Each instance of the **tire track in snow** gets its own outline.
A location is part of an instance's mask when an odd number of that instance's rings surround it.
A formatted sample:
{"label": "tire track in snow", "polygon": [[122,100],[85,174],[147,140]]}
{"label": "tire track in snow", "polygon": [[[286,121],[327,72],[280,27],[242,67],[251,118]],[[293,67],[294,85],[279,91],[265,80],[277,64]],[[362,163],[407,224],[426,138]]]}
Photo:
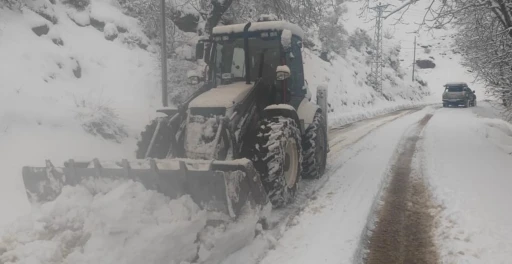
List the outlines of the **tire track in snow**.
{"label": "tire track in snow", "polygon": [[414,173],[413,158],[421,133],[433,115],[428,113],[423,119],[416,124],[412,131],[404,139],[403,147],[400,151],[390,174],[391,178],[382,199],[382,205],[376,213],[376,225],[370,235],[367,247],[367,254],[364,259],[366,264],[383,263],[438,263],[438,254],[433,240],[434,218],[429,211],[433,206],[430,197],[429,189],[421,177],[415,177]]}
{"label": "tire track in snow", "polygon": [[242,262],[250,264],[259,263],[264,257],[269,249],[274,248],[277,243],[289,228],[297,224],[297,218],[308,205],[310,201],[315,200],[318,193],[333,175],[337,173],[339,169],[343,167],[345,163],[359,155],[363,150],[355,152],[346,159],[340,160],[339,155],[343,152],[351,148],[357,143],[373,133],[383,126],[399,119],[417,112],[423,109],[423,107],[415,107],[415,108],[399,110],[379,116],[345,125],[341,127],[337,127],[329,129],[329,143],[331,147],[331,151],[328,155],[328,161],[326,170],[324,176],[319,179],[312,180],[304,179],[300,182],[300,186],[295,201],[284,208],[273,210],[266,222],[265,231],[266,235],[259,237],[251,244],[225,259],[222,264],[237,264]]}
{"label": "tire track in snow", "polygon": [[285,208],[274,210],[273,214],[269,220],[269,229],[275,229],[280,223],[286,223],[285,228],[294,224],[294,219],[307,205],[310,199],[315,199],[315,194],[323,187],[330,177],[334,174],[347,162],[361,153],[357,152],[345,161],[335,162],[335,155],[357,143],[381,127],[400,118],[420,111],[424,107],[417,107],[415,108],[400,110],[379,116],[345,125],[340,127],[332,128],[329,130],[330,138],[329,142],[331,151],[328,155],[328,161],[326,170],[323,176],[319,179],[302,179],[300,185],[296,200]]}

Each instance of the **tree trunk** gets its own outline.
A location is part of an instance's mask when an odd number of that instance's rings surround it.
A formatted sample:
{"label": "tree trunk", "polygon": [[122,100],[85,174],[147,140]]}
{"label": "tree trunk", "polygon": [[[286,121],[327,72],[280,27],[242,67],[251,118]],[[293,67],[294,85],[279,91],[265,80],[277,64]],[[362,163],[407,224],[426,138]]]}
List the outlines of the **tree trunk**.
{"label": "tree trunk", "polygon": [[[207,37],[211,36],[213,29],[220,21],[223,15],[228,9],[232,5],[233,0],[211,0],[212,8],[207,17],[205,27],[205,33]],[[205,51],[204,61],[209,64],[211,49],[211,43],[206,41],[205,46]]]}
{"label": "tree trunk", "polygon": [[205,26],[205,32],[208,36],[212,34],[213,28],[218,24],[221,19],[223,15],[231,5],[233,1],[234,0],[211,0],[212,8],[212,9],[208,15]]}

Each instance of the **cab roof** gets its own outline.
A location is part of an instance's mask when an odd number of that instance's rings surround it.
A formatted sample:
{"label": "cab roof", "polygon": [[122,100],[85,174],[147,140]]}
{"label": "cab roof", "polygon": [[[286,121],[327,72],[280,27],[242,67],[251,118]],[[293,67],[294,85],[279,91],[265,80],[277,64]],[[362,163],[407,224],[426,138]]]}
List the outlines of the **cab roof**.
{"label": "cab roof", "polygon": [[[250,27],[248,30],[249,32],[268,31],[276,31],[291,30],[292,34],[302,39],[304,35],[303,30],[298,26],[294,24],[284,21],[264,21],[262,22],[252,22]],[[237,33],[243,33],[246,24],[234,24],[236,25],[218,26],[213,29],[213,35],[221,35]]]}

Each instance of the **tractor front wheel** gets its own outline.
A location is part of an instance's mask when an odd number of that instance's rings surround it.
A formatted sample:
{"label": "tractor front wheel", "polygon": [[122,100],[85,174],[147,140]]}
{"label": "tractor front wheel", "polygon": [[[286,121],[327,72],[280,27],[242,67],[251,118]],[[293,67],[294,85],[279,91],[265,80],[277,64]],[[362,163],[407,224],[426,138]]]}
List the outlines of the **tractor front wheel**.
{"label": "tractor front wheel", "polygon": [[[139,141],[137,142],[136,159],[154,158],[161,159],[166,158],[170,148],[171,144],[170,135],[161,132],[165,130],[165,128],[161,126],[167,126],[166,119],[160,118],[151,121],[145,128],[141,133]],[[154,134],[158,127],[160,131],[156,136],[154,140],[154,144],[151,149],[149,156],[146,156],[146,153],[150,145]],[[158,122],[161,122],[159,127]]]}
{"label": "tractor front wheel", "polygon": [[263,185],[274,208],[282,207],[292,202],[295,197],[301,177],[302,152],[300,131],[296,123],[293,119],[279,116],[262,119],[259,124],[259,130],[256,136],[255,156],[253,160],[256,169],[260,174]]}

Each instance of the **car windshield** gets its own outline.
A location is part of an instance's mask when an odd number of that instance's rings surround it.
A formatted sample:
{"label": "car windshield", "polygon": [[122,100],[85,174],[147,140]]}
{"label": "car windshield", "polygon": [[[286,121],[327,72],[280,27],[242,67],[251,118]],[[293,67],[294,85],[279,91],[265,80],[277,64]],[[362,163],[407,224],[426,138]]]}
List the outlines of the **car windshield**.
{"label": "car windshield", "polygon": [[465,89],[464,88],[463,86],[448,86],[447,88],[446,86],[445,92],[461,92]]}
{"label": "car windshield", "polygon": [[[215,68],[217,83],[220,83],[220,78],[227,75],[235,80],[244,80],[246,73],[245,68],[244,39],[235,39],[217,43],[216,47]],[[249,41],[249,57],[251,60],[250,67],[251,65],[251,81],[254,81],[261,76],[265,79],[274,79],[276,69],[279,64],[279,42],[276,40],[264,40],[256,38],[251,38]]]}

